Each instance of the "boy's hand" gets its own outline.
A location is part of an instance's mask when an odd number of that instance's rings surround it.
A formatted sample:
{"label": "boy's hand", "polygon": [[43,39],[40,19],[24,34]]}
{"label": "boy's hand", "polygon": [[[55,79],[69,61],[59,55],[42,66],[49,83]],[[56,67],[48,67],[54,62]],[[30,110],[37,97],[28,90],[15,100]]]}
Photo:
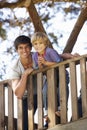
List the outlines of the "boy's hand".
{"label": "boy's hand", "polygon": [[45,61],[46,62],[44,58],[44,57],[39,56],[38,59],[38,65],[45,65]]}
{"label": "boy's hand", "polygon": [[69,53],[64,53],[59,55],[64,59],[69,59],[80,56],[78,53],[73,54]]}
{"label": "boy's hand", "polygon": [[81,55],[77,53],[74,53],[74,57],[77,57]]}
{"label": "boy's hand", "polygon": [[40,56],[38,56],[38,64],[39,68],[43,68],[42,59],[41,61],[42,57]]}
{"label": "boy's hand", "polygon": [[31,74],[31,73],[33,70],[33,68],[29,68],[25,70],[24,74],[27,76],[30,74]]}

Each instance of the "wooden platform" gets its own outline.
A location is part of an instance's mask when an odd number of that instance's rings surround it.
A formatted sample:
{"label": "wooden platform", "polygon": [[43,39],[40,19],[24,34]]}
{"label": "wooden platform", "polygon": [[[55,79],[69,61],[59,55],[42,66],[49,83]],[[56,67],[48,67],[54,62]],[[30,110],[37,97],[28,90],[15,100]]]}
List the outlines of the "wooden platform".
{"label": "wooden platform", "polygon": [[57,125],[54,127],[46,130],[87,130],[87,118],[79,120],[66,124],[62,125],[60,124],[61,125]]}

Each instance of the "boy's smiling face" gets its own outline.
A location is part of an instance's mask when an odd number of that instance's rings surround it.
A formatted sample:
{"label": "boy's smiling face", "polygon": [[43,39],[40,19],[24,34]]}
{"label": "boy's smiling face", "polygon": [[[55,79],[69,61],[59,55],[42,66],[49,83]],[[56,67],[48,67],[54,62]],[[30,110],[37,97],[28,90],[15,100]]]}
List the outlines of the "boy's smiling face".
{"label": "boy's smiling face", "polygon": [[44,54],[46,46],[47,45],[43,42],[45,41],[36,41],[33,45],[33,46],[38,53],[40,54]]}
{"label": "boy's smiling face", "polygon": [[19,45],[17,51],[19,55],[21,58],[25,58],[29,57],[29,56],[31,53],[31,49],[28,44],[23,44],[23,43]]}

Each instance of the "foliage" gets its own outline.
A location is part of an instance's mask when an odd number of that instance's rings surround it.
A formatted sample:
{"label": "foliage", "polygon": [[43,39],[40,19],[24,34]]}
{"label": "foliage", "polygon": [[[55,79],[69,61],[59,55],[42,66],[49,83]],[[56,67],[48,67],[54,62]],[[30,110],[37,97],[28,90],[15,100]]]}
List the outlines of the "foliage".
{"label": "foliage", "polygon": [[0,29],[0,37],[2,37],[4,41],[6,38],[6,33],[5,28],[4,30],[1,26]]}

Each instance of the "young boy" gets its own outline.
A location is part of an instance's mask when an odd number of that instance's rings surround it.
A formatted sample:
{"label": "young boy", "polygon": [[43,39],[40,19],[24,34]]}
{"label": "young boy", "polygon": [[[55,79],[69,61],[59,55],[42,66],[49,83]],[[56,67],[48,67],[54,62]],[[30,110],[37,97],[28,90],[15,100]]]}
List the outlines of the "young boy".
{"label": "young boy", "polygon": [[[61,57],[62,55],[60,56],[61,55],[57,53],[54,49],[50,48],[49,47],[49,40],[46,34],[41,32],[36,32],[33,36],[32,34],[31,40],[32,44],[36,51],[36,52],[33,56],[33,58],[36,68],[40,68],[53,65],[53,64],[63,61]],[[47,110],[47,86],[46,84],[44,87],[43,85],[43,89],[44,93],[46,93],[44,96],[43,94],[43,99],[45,99],[44,103],[43,101],[45,109]],[[68,82],[69,84],[69,75],[67,70],[66,72],[66,82],[67,86],[66,84],[67,97],[67,101],[68,101],[69,91]],[[59,85],[58,87],[58,108],[60,108],[60,98],[59,89]],[[71,56],[73,55],[69,55],[66,53],[66,56],[63,54],[63,58],[65,56],[66,59],[67,57],[70,58],[70,56]],[[59,111],[55,113],[58,114],[56,115],[60,116],[60,112]]]}

